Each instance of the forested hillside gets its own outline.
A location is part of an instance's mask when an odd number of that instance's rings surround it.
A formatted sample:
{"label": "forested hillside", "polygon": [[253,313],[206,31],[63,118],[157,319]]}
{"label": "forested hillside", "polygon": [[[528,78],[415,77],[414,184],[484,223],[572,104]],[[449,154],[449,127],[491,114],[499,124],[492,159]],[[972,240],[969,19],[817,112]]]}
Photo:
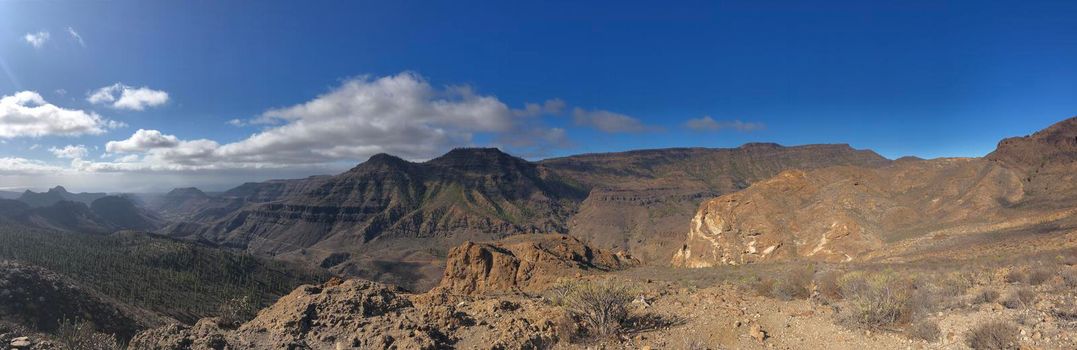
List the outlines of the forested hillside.
{"label": "forested hillside", "polygon": [[43,267],[66,276],[119,301],[175,318],[184,322],[192,322],[201,317],[213,316],[223,301],[247,296],[261,307],[271,303],[300,284],[320,282],[326,277],[323,273],[279,262],[253,257],[245,253],[234,252],[133,232],[122,232],[105,236],[65,233],[34,229],[4,224],[0,229],[0,260],[10,260]]}

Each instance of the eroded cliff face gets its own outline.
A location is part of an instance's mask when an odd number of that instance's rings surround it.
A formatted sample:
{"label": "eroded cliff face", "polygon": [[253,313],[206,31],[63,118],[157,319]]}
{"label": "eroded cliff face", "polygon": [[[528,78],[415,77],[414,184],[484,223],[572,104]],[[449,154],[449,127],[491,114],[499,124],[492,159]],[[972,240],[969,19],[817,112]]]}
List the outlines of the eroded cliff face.
{"label": "eroded cliff face", "polygon": [[900,242],[942,229],[1002,221],[1007,217],[1006,206],[1024,199],[1023,183],[1015,172],[983,159],[937,159],[933,160],[902,160],[883,168],[868,168],[845,166],[805,171],[786,171],[773,178],[757,183],[742,191],[722,196],[704,203],[692,218],[685,244],[673,255],[671,264],[684,267],[705,267],[719,265],[737,265],[764,261],[802,259],[832,262],[854,261],[873,251],[898,247]]}
{"label": "eroded cliff face", "polygon": [[730,149],[714,149],[694,148],[634,151],[618,153],[580,155],[541,161],[542,165],[590,187],[591,191],[569,223],[569,234],[583,238],[599,248],[630,251],[645,264],[666,264],[671,255],[680,248],[685,226],[703,201],[743,189],[755,182],[769,178],[789,169],[812,169],[840,165],[854,165],[868,167],[883,166],[891,162],[871,151],[853,149],[847,145],[811,145],[787,147],[769,143],[753,143]]}
{"label": "eroded cliff face", "polygon": [[607,272],[637,265],[639,261],[622,253],[618,254],[592,248],[576,238],[563,235],[528,235],[512,237],[503,241],[484,243],[467,242],[450,250],[444,275],[436,291],[467,295],[529,291],[539,291],[560,279],[595,272]]}

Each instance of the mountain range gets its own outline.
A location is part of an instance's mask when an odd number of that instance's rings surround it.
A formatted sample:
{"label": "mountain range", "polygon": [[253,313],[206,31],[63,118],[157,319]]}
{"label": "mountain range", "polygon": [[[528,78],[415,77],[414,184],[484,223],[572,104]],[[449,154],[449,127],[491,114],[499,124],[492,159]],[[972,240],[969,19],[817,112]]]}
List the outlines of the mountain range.
{"label": "mountain range", "polygon": [[977,240],[972,233],[999,238],[998,230],[1030,229],[1031,225],[1069,225],[1066,216],[1074,207],[1074,168],[1077,161],[1077,120],[1070,118],[1033,135],[1002,140],[997,150],[982,158],[892,159],[842,144],[785,147],[771,143],[752,143],[731,149],[681,148],[578,155],[530,162],[493,148],[459,148],[426,162],[413,162],[381,153],[339,175],[247,183],[220,193],[208,194],[196,188],[180,188],[156,196],[106,196],[102,194],[71,194],[60,186],[45,193],[26,192],[17,200],[4,200],[1,219],[20,224],[71,231],[104,232],[123,229],[141,230],[324,268],[341,275],[357,276],[423,290],[435,286],[442,275],[450,249],[467,241],[493,241],[520,234],[564,234],[581,239],[593,247],[630,256],[645,265],[707,266],[776,260],[807,259],[835,262],[944,254],[943,245]]}

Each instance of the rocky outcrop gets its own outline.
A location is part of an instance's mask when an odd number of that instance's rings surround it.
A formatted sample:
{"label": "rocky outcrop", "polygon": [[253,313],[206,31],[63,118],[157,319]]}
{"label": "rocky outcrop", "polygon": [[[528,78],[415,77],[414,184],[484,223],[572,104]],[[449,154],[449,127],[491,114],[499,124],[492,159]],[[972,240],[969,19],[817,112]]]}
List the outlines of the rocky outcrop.
{"label": "rocky outcrop", "polygon": [[1045,129],[1028,136],[1009,138],[1000,141],[995,151],[989,154],[985,158],[1017,172],[1021,177],[1025,190],[1029,195],[1028,205],[1052,207],[1065,207],[1077,205],[1077,182],[1077,116],[1057,123]]}
{"label": "rocky outcrop", "polygon": [[806,259],[833,262],[853,261],[874,250],[896,246],[898,242],[919,237],[933,231],[956,226],[995,222],[1006,219],[1006,204],[1020,201],[1024,196],[1020,179],[1013,171],[981,159],[937,159],[924,161],[911,160],[898,162],[884,168],[836,167],[806,171],[794,170],[784,172],[773,178],[757,183],[742,191],[722,196],[704,203],[691,221],[686,241],[673,257],[672,265],[687,267],[705,267],[719,265],[733,265],[776,260]]}
{"label": "rocky outcrop", "polygon": [[541,290],[561,278],[578,276],[583,273],[612,271],[639,264],[638,260],[623,254],[615,254],[591,248],[576,238],[563,235],[515,236],[499,242],[483,243],[467,242],[449,251],[445,273],[437,290],[460,294],[483,294]]}
{"label": "rocky outcrop", "polygon": [[149,330],[139,334],[130,343],[132,347],[140,349],[237,348],[340,349],[402,349],[489,348],[518,349],[541,348],[555,342],[558,336],[551,318],[560,315],[541,304],[528,301],[518,303],[499,300],[472,301],[438,293],[412,295],[392,287],[373,282],[354,279],[345,281],[332,281],[321,286],[307,285],[299,288],[236,329],[224,329],[213,319],[204,319],[192,327],[173,325]]}

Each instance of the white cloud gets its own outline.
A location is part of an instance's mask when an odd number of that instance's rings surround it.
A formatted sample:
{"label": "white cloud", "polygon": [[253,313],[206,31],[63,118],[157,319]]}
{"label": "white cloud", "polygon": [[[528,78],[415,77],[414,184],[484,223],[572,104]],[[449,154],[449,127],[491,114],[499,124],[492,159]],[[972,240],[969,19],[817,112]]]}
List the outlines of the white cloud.
{"label": "white cloud", "polygon": [[618,113],[602,110],[586,110],[576,107],[573,112],[573,120],[576,125],[591,127],[607,133],[632,133],[657,130],[657,128],[645,125],[639,119]]}
{"label": "white cloud", "polygon": [[79,33],[74,29],[71,27],[67,27],[67,31],[71,37],[77,41],[82,47],[86,47],[86,45],[83,39]]}
{"label": "white cloud", "polygon": [[698,131],[716,131],[724,129],[732,129],[737,131],[746,132],[760,130],[765,128],[765,124],[754,122],[744,122],[740,120],[724,121],[718,121],[709,116],[703,116],[705,117],[690,119],[684,123],[687,128]]}
{"label": "white cloud", "polygon": [[64,171],[64,168],[50,165],[40,161],[14,157],[0,157],[0,175],[4,176],[19,175],[28,175],[53,174]]}
{"label": "white cloud", "polygon": [[[508,145],[530,149],[545,149],[566,144],[565,130],[544,127],[531,118],[521,117],[496,97],[479,95],[467,87],[459,86],[436,88],[416,74],[403,73],[375,79],[364,77],[347,81],[339,87],[308,102],[288,107],[268,110],[256,119],[260,122],[277,124],[237,142],[222,145],[212,140],[183,140],[156,130],[140,130],[126,140],[113,141],[106,144],[106,152],[140,154],[144,156],[139,162],[119,163],[84,163],[79,165],[83,170],[104,171],[284,168],[328,164],[339,161],[352,162],[383,152],[415,160],[429,159],[452,147],[471,145],[475,136],[481,134]],[[542,109],[549,111],[563,109],[563,101],[543,103]]]}
{"label": "white cloud", "polygon": [[87,157],[88,151],[86,147],[82,145],[68,145],[62,148],[51,147],[49,151],[59,158],[74,159],[81,159]]}
{"label": "white cloud", "polygon": [[29,33],[25,34],[24,39],[25,41],[35,48],[41,48],[48,41],[50,37],[50,33],[46,31],[41,31],[36,33]]}
{"label": "white cloud", "polygon": [[529,117],[543,115],[543,114],[554,115],[561,114],[567,104],[562,99],[549,99],[542,104],[534,103],[526,103],[524,109],[513,110],[513,113],[518,116],[524,116]]}
{"label": "white cloud", "polygon": [[113,153],[138,153],[148,151],[152,149],[171,148],[180,144],[179,140],[176,136],[163,134],[157,130],[152,130],[138,129],[130,138],[120,141],[110,141],[106,143],[106,152]]}
{"label": "white cloud", "polygon": [[22,91],[9,96],[3,96],[0,100],[0,138],[9,138],[26,136],[37,137],[52,135],[62,135],[103,134],[107,129],[121,127],[123,123],[103,119],[95,113],[78,110],[65,109],[46,102],[39,93],[31,91]]}
{"label": "white cloud", "polygon": [[132,87],[121,83],[117,83],[110,86],[102,87],[88,94],[87,101],[94,104],[107,104],[112,106],[113,108],[139,111],[143,110],[147,107],[153,107],[161,105],[165,103],[169,100],[169,96],[167,92],[158,90],[154,90],[147,87]]}
{"label": "white cloud", "polygon": [[241,127],[247,125],[247,122],[243,120],[236,118],[238,119],[232,119],[228,121],[227,120],[227,124],[238,127]]}

